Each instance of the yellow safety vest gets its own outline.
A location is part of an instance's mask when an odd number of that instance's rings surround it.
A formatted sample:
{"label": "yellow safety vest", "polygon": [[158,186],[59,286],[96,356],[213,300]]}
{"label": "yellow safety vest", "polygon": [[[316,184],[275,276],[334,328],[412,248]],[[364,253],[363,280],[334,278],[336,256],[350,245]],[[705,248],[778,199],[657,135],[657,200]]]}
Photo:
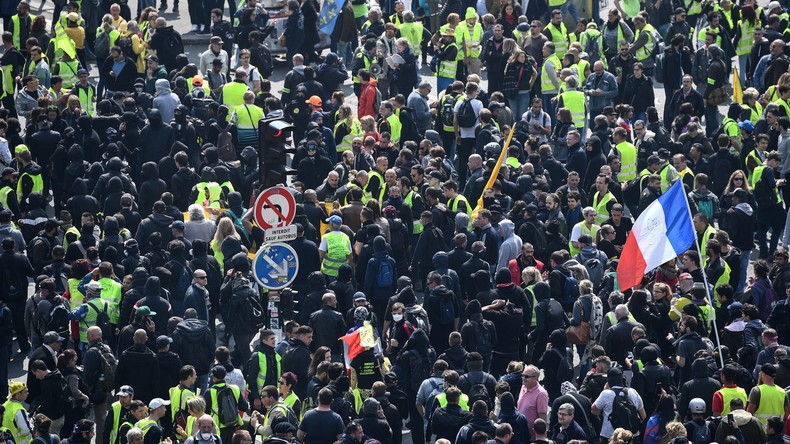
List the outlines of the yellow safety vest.
{"label": "yellow safety vest", "polygon": [[389,116],[386,119],[390,126],[391,132],[391,140],[395,145],[399,145],[401,136],[402,125],[400,121],[398,116],[394,113]]}
{"label": "yellow safety vest", "polygon": [[[366,203],[373,198],[377,198],[379,203],[383,203],[384,197],[386,190],[386,184],[382,175],[375,169],[369,170],[369,179],[365,186],[363,190],[363,203]],[[378,196],[373,196],[372,191],[368,188],[371,183],[371,179],[376,176],[379,179],[380,187]]]}
{"label": "yellow safety vest", "polygon": [[669,182],[668,174],[670,170],[671,165],[667,162],[662,168],[659,173],[661,179],[660,183],[660,187],[662,194],[666,192],[669,188],[671,184]]}
{"label": "yellow safety vest", "polygon": [[720,416],[724,417],[731,412],[730,403],[733,399],[737,398],[742,400],[745,406],[747,403],[747,395],[744,389],[736,386],[731,388],[727,387],[724,387],[719,390],[722,396],[723,402],[723,409]]}
{"label": "yellow safety vest", "polygon": [[2,404],[5,410],[2,420],[2,426],[10,431],[14,438],[15,444],[30,444],[33,436],[29,435],[30,430],[26,430],[27,433],[23,433],[23,429],[17,426],[15,420],[17,413],[21,410],[25,410],[25,409],[21,402],[11,399]]}
{"label": "yellow safety vest", "polygon": [[120,422],[120,418],[123,408],[119,400],[112,403],[111,408],[112,408],[114,421],[113,422],[113,427],[110,431],[110,444],[117,444],[118,440],[118,432],[121,426]]}
{"label": "yellow safety vest", "polygon": [[762,384],[758,386],[760,393],[760,402],[755,413],[755,415],[760,422],[765,426],[767,426],[768,419],[773,416],[783,417],[785,409],[784,410],[785,401],[787,394],[783,389],[774,385]]}
{"label": "yellow safety vest", "polygon": [[[469,411],[469,406],[468,404],[469,400],[468,395],[462,393],[458,403],[462,410]],[[446,392],[438,393],[435,398],[440,407],[445,407],[448,403],[446,397]]]}
{"label": "yellow safety vest", "polygon": [[[357,48],[355,55],[354,53],[354,58],[363,58],[364,68],[367,70],[369,70],[371,64],[371,60],[365,52],[363,47],[361,46]],[[358,75],[352,76],[353,84],[361,84],[361,81]]]}
{"label": "yellow safety vest", "polygon": [[333,231],[324,235],[327,243],[327,250],[321,268],[322,273],[328,276],[337,277],[340,266],[348,262],[348,256],[351,250],[351,245],[348,236],[340,231]]}
{"label": "yellow safety vest", "polygon": [[[221,208],[220,201],[222,190],[220,185],[216,182],[201,182],[196,185],[198,192],[197,198],[194,204],[203,205],[208,199],[209,206],[212,208]],[[206,188],[210,194],[206,196],[205,192]]]}
{"label": "yellow safety vest", "polygon": [[[362,136],[364,133],[359,122],[356,118],[353,118],[352,122],[350,126],[348,134],[343,137],[341,141],[336,147],[336,152],[341,153],[347,150],[352,150],[352,143],[354,138]],[[344,124],[348,126],[347,120],[340,120],[335,126],[334,130],[336,135],[339,127]]]}
{"label": "yellow safety vest", "polygon": [[[600,227],[599,225],[595,224],[588,228],[583,220],[575,225],[580,227],[580,236],[585,235],[589,235],[594,239]],[[580,252],[580,249],[573,246],[573,242],[569,240],[568,244],[569,248],[570,256],[573,257]]]}
{"label": "yellow safety vest", "polygon": [[[422,233],[424,229],[423,225],[421,223],[419,218],[413,220],[413,227],[412,234],[417,235]],[[412,189],[407,195],[402,202],[406,205],[411,209],[415,192]]]}
{"label": "yellow safety vest", "polygon": [[716,229],[709,224],[704,231],[701,238],[700,243],[700,247],[701,249],[700,254],[701,266],[703,269],[706,265],[708,258],[706,251],[706,247],[708,240],[714,237],[716,233]]}
{"label": "yellow safety vest", "polygon": [[[754,189],[761,179],[763,174],[766,170],[771,174],[773,174],[773,171],[765,165],[759,165],[754,171],[752,176],[750,185]],[[782,199],[780,194],[778,188],[774,188],[775,197],[776,203],[781,203]]]}
{"label": "yellow safety vest", "polygon": [[146,418],[137,422],[134,427],[138,428],[142,431],[144,438],[146,434],[147,436],[148,431],[153,427],[157,425],[157,422]]}
{"label": "yellow safety vest", "polygon": [[292,409],[294,409],[294,406],[298,404],[300,400],[298,396],[292,391],[291,391],[288,396],[283,399],[283,401],[286,405]]}
{"label": "yellow safety vest", "polygon": [[[236,81],[234,81],[227,84],[222,87],[222,103],[226,105],[230,111],[239,106],[244,104],[243,96],[249,89],[245,83]],[[229,113],[227,119],[229,122],[231,117],[231,113]]]}
{"label": "yellow safety vest", "polygon": [[[18,14],[14,14],[11,18],[13,25],[13,46],[17,48],[22,48],[21,35],[20,18]],[[36,20],[36,16],[30,13],[27,14],[31,24]]]}
{"label": "yellow safety vest", "polygon": [[0,205],[1,203],[3,208],[8,208],[8,197],[14,190],[9,186],[7,185],[0,188]]}
{"label": "yellow safety vest", "polygon": [[471,208],[469,203],[466,197],[460,193],[455,197],[448,201],[448,205],[453,213],[458,213],[459,202],[464,202],[466,207],[465,214],[471,214]]}
{"label": "yellow safety vest", "polygon": [[75,60],[70,61],[58,61],[58,72],[60,76],[63,80],[63,88],[67,89],[71,89],[78,81],[79,62]]}
{"label": "yellow safety vest", "polygon": [[[438,75],[440,77],[452,79],[456,78],[457,68],[457,62],[458,58],[450,60],[442,60],[439,62]],[[460,50],[457,43],[453,42],[447,46],[455,46],[460,54]],[[463,58],[462,54],[460,58]]]}
{"label": "yellow safety vest", "polygon": [[32,188],[29,192],[43,192],[44,187],[43,184],[43,179],[41,173],[36,174],[32,174],[28,172],[22,172],[18,181],[17,186],[17,198],[20,203],[24,200],[22,179],[26,176],[32,179],[33,184]]}
{"label": "yellow safety vest", "polygon": [[[88,308],[86,316],[79,323],[79,332],[80,342],[83,343],[88,344],[87,331],[89,327],[96,326],[99,310],[106,311],[109,316],[110,311],[108,302],[100,298],[95,298],[85,302]],[[75,294],[71,293],[72,297],[71,301],[72,305],[76,305]],[[75,279],[73,280],[76,281],[75,286],[79,286],[79,282]],[[69,288],[73,284],[69,280]],[[78,295],[83,298],[85,296]]]}
{"label": "yellow safety vest", "polygon": [[[219,421],[219,410],[217,394],[219,390],[226,387],[230,388],[237,402],[240,400],[241,393],[239,387],[235,385],[228,385],[224,382],[222,382],[212,386],[209,390],[210,394],[210,398],[212,402],[211,407],[211,412],[207,412],[212,416],[215,422],[217,429],[221,429],[221,425]],[[241,417],[237,415],[237,425],[242,425],[243,423]]]}
{"label": "yellow safety vest", "polygon": [[[595,29],[588,29],[579,36],[579,41],[584,51],[587,52],[587,48],[590,41],[597,41],[599,50],[598,54],[588,54],[591,60],[596,58],[602,62],[605,68],[608,66],[604,52],[603,41],[603,37],[601,32]],[[625,41],[622,31],[622,29],[619,25],[617,28],[618,34],[618,47],[621,40]],[[585,82],[581,79],[584,75],[581,66],[579,74],[582,86]]]}
{"label": "yellow safety vest", "polygon": [[747,178],[751,185],[753,175],[755,170],[751,169],[749,166],[749,161],[750,159],[754,162],[759,166],[763,165],[764,160],[760,158],[759,153],[758,155],[757,150],[755,147],[747,156],[747,160],[744,165],[747,173]]}
{"label": "yellow safety vest", "polygon": [[557,90],[547,74],[546,65],[551,62],[557,76],[557,78],[562,65],[559,58],[556,52],[545,60],[541,68],[541,94],[547,94]]}
{"label": "yellow safety vest", "polygon": [[611,192],[607,191],[607,193],[602,197],[600,196],[600,192],[596,192],[594,196],[592,206],[596,210],[595,224],[602,225],[604,221],[610,217],[609,212],[607,208],[608,202],[615,199]]}
{"label": "yellow safety vest", "polygon": [[586,108],[585,101],[585,95],[582,91],[574,90],[564,92],[558,96],[563,102],[565,108],[568,108],[571,112],[573,122],[577,130],[583,131],[585,127]]}
{"label": "yellow safety vest", "polygon": [[636,155],[637,151],[635,146],[627,141],[624,141],[614,146],[620,155],[621,165],[621,170],[618,174],[619,181],[623,183],[635,179],[637,175],[637,157]]}
{"label": "yellow safety vest", "polygon": [[590,65],[589,61],[584,59],[580,59],[578,63],[578,75],[580,82],[578,87],[583,87],[586,82],[586,76],[585,72],[586,72]]}
{"label": "yellow safety vest", "polygon": [[452,95],[454,94],[447,94],[442,97],[439,107],[438,107],[440,115],[436,118],[442,122],[442,128],[444,132],[453,133],[455,130],[453,124],[447,125],[444,123],[444,119],[442,119],[441,113],[447,100],[453,99],[457,102],[458,100],[462,100],[463,96],[462,94]]}
{"label": "yellow safety vest", "polygon": [[463,38],[467,39],[467,43],[471,43],[471,48],[469,48],[469,57],[475,58],[479,58],[482,51],[482,49],[480,45],[482,37],[482,27],[480,23],[476,22],[470,34],[468,23],[460,24],[455,30],[460,30],[459,32]]}
{"label": "yellow safety vest", "polygon": [[643,46],[636,50],[635,54],[634,54],[637,61],[643,61],[651,56],[656,45],[655,37],[654,36],[655,30],[652,25],[646,24],[641,30],[636,30],[634,39],[637,40],[642,32],[647,33],[647,43]]}
{"label": "yellow safety vest", "polygon": [[87,88],[83,88],[79,83],[75,84],[77,90],[79,99],[82,109],[90,116],[94,116],[94,108],[95,88],[92,84],[88,84]]}
{"label": "yellow safety vest", "polygon": [[739,20],[738,25],[740,29],[741,35],[736,48],[736,54],[739,56],[746,55],[750,55],[752,47],[754,43],[753,33],[754,29],[760,24],[756,23],[754,25],[750,25],[748,21],[744,20]]}
{"label": "yellow safety vest", "polygon": [[[256,380],[258,391],[257,395],[260,395],[262,390],[265,385],[265,381],[268,369],[268,365],[267,361],[266,354],[257,351],[258,357],[259,369],[258,374]],[[281,356],[275,352],[275,356],[277,371],[277,376],[278,380],[282,373],[281,366]]]}
{"label": "yellow safety vest", "polygon": [[169,389],[169,396],[171,404],[171,415],[174,422],[176,418],[176,416],[180,411],[188,412],[187,402],[197,396],[195,393],[188,389],[184,388],[182,389],[179,385]]}
{"label": "yellow safety vest", "polygon": [[101,298],[108,303],[108,315],[110,319],[110,324],[117,325],[119,321],[120,311],[120,306],[123,289],[122,284],[110,278],[100,278],[98,281],[101,286]]}
{"label": "yellow safety vest", "polygon": [[[555,46],[555,54],[558,58],[562,58],[567,52],[569,45],[568,34],[564,23],[560,23],[560,27],[558,28],[552,23],[550,23],[544,27],[544,31],[549,31],[551,35],[551,40]],[[565,1],[560,1],[561,5]]]}
{"label": "yellow safety vest", "polygon": [[402,37],[406,38],[409,41],[412,52],[417,56],[421,55],[421,44],[423,32],[423,25],[415,22],[404,23],[399,26],[399,31]]}

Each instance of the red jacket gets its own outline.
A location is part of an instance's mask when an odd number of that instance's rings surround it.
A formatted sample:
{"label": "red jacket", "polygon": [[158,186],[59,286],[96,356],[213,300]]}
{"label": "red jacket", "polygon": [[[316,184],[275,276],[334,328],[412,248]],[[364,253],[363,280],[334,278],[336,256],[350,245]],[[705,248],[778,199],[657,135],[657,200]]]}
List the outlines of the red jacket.
{"label": "red jacket", "polygon": [[[517,286],[521,286],[522,281],[521,276],[522,268],[521,270],[518,260],[518,258],[522,256],[520,255],[515,259],[513,259],[508,262],[508,267],[510,271],[513,283]],[[544,264],[540,261],[533,258],[536,262],[535,267],[541,273],[543,272]]]}
{"label": "red jacket", "polygon": [[360,119],[365,116],[371,116],[375,119],[378,114],[378,109],[375,109],[375,105],[377,94],[377,80],[371,78],[370,82],[362,85],[359,100],[357,117]]}

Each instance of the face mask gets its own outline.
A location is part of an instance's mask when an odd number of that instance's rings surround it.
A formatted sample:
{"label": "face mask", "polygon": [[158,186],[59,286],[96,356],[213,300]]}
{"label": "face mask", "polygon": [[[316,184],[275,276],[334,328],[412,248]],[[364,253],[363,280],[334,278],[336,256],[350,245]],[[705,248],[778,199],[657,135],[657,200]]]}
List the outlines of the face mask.
{"label": "face mask", "polygon": [[202,432],[198,435],[200,435],[200,440],[205,441],[212,441],[213,439],[213,437],[211,433],[204,433]]}
{"label": "face mask", "polygon": [[393,320],[393,321],[398,322],[402,320],[403,318],[403,314],[392,314]]}
{"label": "face mask", "polygon": [[390,204],[396,207],[396,208],[401,206],[402,201],[402,197],[390,197],[389,200],[389,204]]}

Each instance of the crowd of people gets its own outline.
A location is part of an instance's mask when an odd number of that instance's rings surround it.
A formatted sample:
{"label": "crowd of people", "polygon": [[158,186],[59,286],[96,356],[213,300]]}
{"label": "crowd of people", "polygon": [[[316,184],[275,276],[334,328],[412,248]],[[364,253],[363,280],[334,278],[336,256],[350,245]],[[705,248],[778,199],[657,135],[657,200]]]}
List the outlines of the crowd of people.
{"label": "crowd of people", "polygon": [[[784,3],[616,0],[603,21],[596,0],[589,12],[572,0],[490,1],[446,0],[438,8],[424,1],[343,2],[287,1],[282,35],[258,0],[220,2],[188,0],[192,32],[211,34],[207,51],[189,59],[179,32],[163,16],[169,5],[140,0],[134,18],[126,1],[57,2],[53,17],[32,14],[28,2],[6,0],[0,6],[4,21],[0,131],[0,389],[3,440],[17,444],[90,443],[110,444],[393,443],[685,444],[773,444],[790,441],[790,232],[786,203],[790,197],[790,59],[785,53],[789,18]],[[267,179],[258,160],[271,161],[259,127],[265,117],[292,123],[291,177],[281,185],[294,195],[298,272],[292,284],[275,294],[257,283],[250,258],[267,244],[251,208]],[[649,271],[634,288],[622,288],[616,275],[620,256],[638,217],[678,180],[684,188],[697,240],[693,248]],[[285,52],[289,70],[274,69],[273,48]],[[24,359],[27,376],[9,380],[9,367]],[[321,32],[329,34],[330,51],[320,50]],[[664,88],[663,111],[656,108],[658,87]],[[99,71],[97,84],[90,77],[91,62]]]}

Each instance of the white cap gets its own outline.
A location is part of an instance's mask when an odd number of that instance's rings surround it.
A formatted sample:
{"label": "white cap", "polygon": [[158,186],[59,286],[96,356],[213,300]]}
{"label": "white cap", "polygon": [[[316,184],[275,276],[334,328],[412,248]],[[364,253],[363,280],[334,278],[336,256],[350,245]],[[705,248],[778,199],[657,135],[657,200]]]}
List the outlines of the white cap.
{"label": "white cap", "polygon": [[148,407],[152,410],[156,409],[160,407],[170,405],[170,400],[166,401],[161,398],[153,398],[149,403]]}

